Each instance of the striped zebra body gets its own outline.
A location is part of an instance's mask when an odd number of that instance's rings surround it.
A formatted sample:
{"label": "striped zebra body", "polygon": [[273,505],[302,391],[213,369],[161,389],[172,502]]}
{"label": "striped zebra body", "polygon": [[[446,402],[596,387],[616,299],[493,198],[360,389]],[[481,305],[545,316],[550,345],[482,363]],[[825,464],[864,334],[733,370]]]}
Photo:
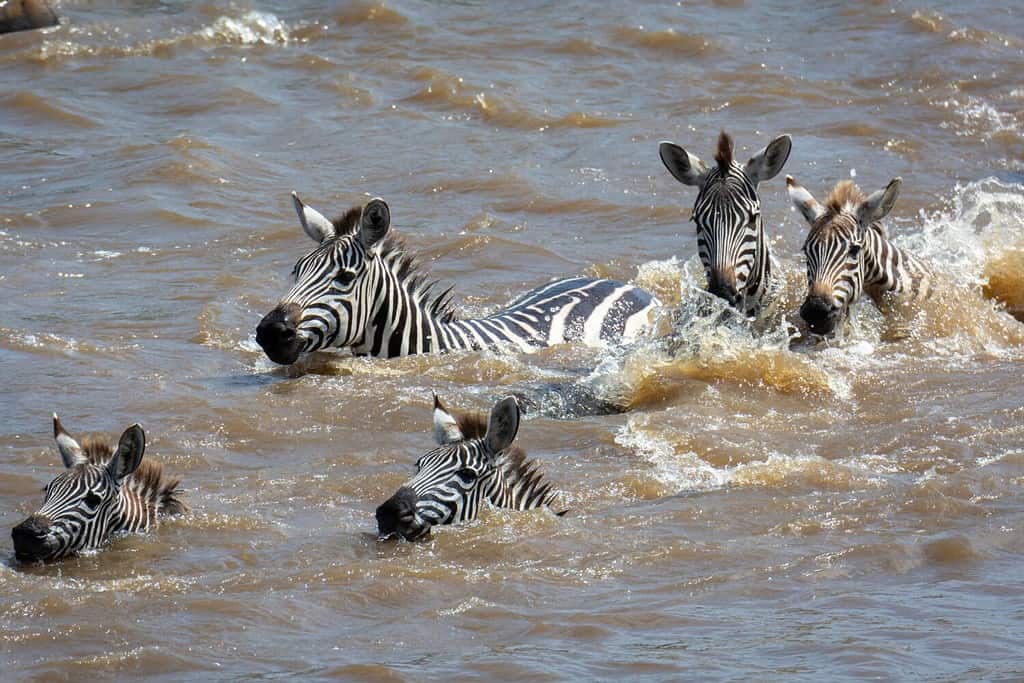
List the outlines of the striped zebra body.
{"label": "striped zebra body", "polygon": [[651,325],[653,311],[658,302],[648,293],[632,285],[606,279],[568,278],[547,283],[514,300],[507,308],[483,318],[459,320],[451,303],[450,289],[437,294],[398,239],[388,235],[391,215],[386,204],[378,198],[332,222],[294,197],[302,227],[320,246],[299,260],[294,270],[295,284],[278,305],[262,319],[255,338],[273,362],[288,365],[304,354],[331,347],[350,348],[354,354],[385,358],[462,349],[504,348],[529,352],[552,344],[580,341],[596,346],[635,338]]}
{"label": "striped zebra body", "polygon": [[514,397],[505,398],[495,405],[488,419],[472,415],[452,416],[435,396],[434,412],[435,434],[440,446],[420,457],[417,463],[417,474],[376,510],[380,538],[399,537],[412,540],[426,536],[433,526],[460,523],[476,519],[484,503],[505,509],[524,510],[551,506],[557,503],[557,492],[543,479],[534,463],[527,460],[523,451],[511,444],[519,427],[519,409]]}
{"label": "striped zebra body", "polygon": [[115,451],[106,441],[88,438],[80,444],[65,431],[55,414],[54,433],[66,470],[45,487],[44,501],[39,510],[12,530],[16,556],[23,561],[41,561],[58,559],[79,551],[102,547],[115,533],[146,531],[154,527],[161,516],[183,512],[186,508],[179,498],[178,480],[164,479],[160,464],[152,461],[141,462],[145,447],[145,433],[135,424],[123,433]]}
{"label": "striped zebra body", "polygon": [[848,315],[850,307],[866,292],[885,313],[891,310],[910,311],[914,305],[931,294],[931,270],[925,262],[891,242],[879,221],[891,211],[899,194],[901,179],[893,179],[884,190],[865,197],[849,180],[838,183],[823,206],[791,177],[787,176],[787,187],[794,204],[812,226],[802,249],[807,259],[808,294],[799,312],[813,333],[829,335]]}
{"label": "striped zebra body", "polygon": [[765,310],[771,281],[772,260],[761,217],[761,205],[757,190],[758,184],[775,176],[783,168],[791,150],[791,141],[788,135],[779,136],[744,165],[733,160],[733,141],[723,131],[719,138],[715,157],[717,165],[708,169],[700,159],[671,142],[662,142],[659,147],[660,156],[667,169],[681,183],[699,188],[691,217],[697,227],[698,253],[705,270],[708,290],[748,316],[756,317]]}

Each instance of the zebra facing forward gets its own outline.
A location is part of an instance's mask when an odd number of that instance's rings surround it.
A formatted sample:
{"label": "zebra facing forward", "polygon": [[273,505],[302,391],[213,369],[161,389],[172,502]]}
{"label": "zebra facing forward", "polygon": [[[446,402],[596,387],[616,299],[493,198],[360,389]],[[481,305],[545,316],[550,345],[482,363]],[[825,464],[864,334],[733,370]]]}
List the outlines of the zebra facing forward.
{"label": "zebra facing forward", "polygon": [[922,260],[892,244],[879,221],[891,211],[900,192],[901,178],[895,178],[883,189],[867,197],[850,181],[839,181],[822,206],[790,176],[786,176],[787,188],[792,201],[811,226],[803,248],[807,262],[808,294],[800,309],[800,315],[814,334],[830,335],[848,314],[850,307],[865,291],[883,312],[895,310],[905,314],[909,307],[930,295],[931,271]]}
{"label": "zebra facing forward", "polygon": [[524,450],[511,444],[519,430],[520,408],[513,396],[502,399],[493,408],[487,421],[482,415],[466,414],[454,417],[435,395],[434,400],[434,433],[439,447],[423,455],[417,462],[417,474],[376,510],[379,538],[400,537],[412,541],[425,536],[433,526],[475,520],[483,501],[497,507],[520,510],[554,506],[558,501],[557,492],[544,480],[535,463],[526,459]]}
{"label": "zebra facing forward", "polygon": [[293,271],[295,283],[279,304],[260,321],[255,338],[271,360],[284,366],[293,363],[304,353],[332,347],[350,348],[354,354],[388,358],[429,352],[504,347],[529,352],[545,346],[578,340],[593,345],[632,339],[652,323],[652,313],[657,304],[652,295],[632,285],[607,279],[575,278],[557,280],[541,286],[516,299],[504,309],[481,319],[459,319],[451,303],[450,288],[438,294],[399,240],[390,234],[390,210],[381,198],[351,209],[333,223],[293,195],[294,204],[305,233],[319,245],[299,260]]}
{"label": "zebra facing forward", "polygon": [[97,548],[106,543],[115,532],[144,532],[156,525],[160,517],[184,512],[187,508],[180,499],[179,480],[164,478],[160,464],[151,460],[142,463],[146,437],[140,425],[132,425],[122,435],[115,451],[106,440],[87,437],[80,443],[65,431],[55,414],[53,418],[54,435],[66,470],[45,486],[43,507],[11,530],[17,560],[28,562],[57,559],[82,550]]}
{"label": "zebra facing forward", "polygon": [[733,159],[733,140],[723,130],[719,137],[715,154],[716,166],[708,169],[702,160],[672,142],[662,142],[659,146],[660,157],[671,174],[682,184],[699,187],[691,217],[697,228],[698,253],[705,270],[708,290],[748,316],[759,316],[765,306],[771,278],[772,261],[761,218],[761,203],[757,191],[758,184],[772,178],[781,171],[791,151],[791,139],[787,134],[776,137],[762,150],[743,165]]}

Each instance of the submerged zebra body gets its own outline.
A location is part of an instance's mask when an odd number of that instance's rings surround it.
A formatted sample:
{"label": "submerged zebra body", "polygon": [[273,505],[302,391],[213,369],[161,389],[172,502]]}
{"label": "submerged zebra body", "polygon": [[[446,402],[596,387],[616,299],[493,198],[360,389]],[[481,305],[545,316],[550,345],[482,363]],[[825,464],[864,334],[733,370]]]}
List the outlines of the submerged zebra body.
{"label": "submerged zebra body", "polygon": [[483,504],[518,510],[555,506],[559,495],[543,478],[532,461],[527,460],[523,450],[512,444],[519,428],[520,412],[516,400],[510,396],[501,400],[493,408],[488,418],[471,414],[453,416],[435,395],[434,402],[434,433],[439,447],[423,455],[417,462],[417,474],[375,511],[380,538],[400,537],[410,540],[424,537],[433,526],[475,520]]}
{"label": "submerged zebra body", "polygon": [[866,292],[883,312],[893,311],[908,312],[914,304],[931,294],[931,270],[925,262],[891,242],[880,222],[892,209],[899,194],[901,179],[896,177],[882,190],[866,197],[850,180],[837,183],[823,206],[789,175],[786,181],[791,200],[811,226],[803,251],[807,259],[808,293],[799,313],[813,333],[824,335],[832,333],[848,314],[850,306]]}
{"label": "submerged zebra body", "polygon": [[699,187],[691,217],[697,227],[698,252],[705,270],[708,290],[748,316],[760,316],[767,305],[772,269],[772,260],[761,217],[761,205],[757,190],[758,184],[775,176],[785,164],[791,151],[791,138],[786,134],[774,139],[761,151],[742,165],[733,159],[733,140],[723,130],[718,140],[714,167],[708,169],[702,160],[671,142],[660,142],[659,153],[666,168],[682,184]]}
{"label": "submerged zebra body", "polygon": [[355,207],[333,222],[292,195],[304,230],[319,246],[298,261],[294,270],[295,284],[274,309],[264,317],[257,328],[257,341],[272,361],[286,365],[295,362],[302,354],[331,347],[349,348],[356,354],[386,358],[459,349],[506,348],[528,352],[550,345],[575,341],[596,345],[635,338],[651,324],[657,301],[641,288],[612,280],[579,277],[557,280],[533,289],[497,313],[478,319],[459,319],[451,302],[450,289],[437,293],[399,240],[390,234],[390,210],[384,201],[376,198],[362,207]]}
{"label": "submerged zebra body", "polygon": [[40,509],[11,531],[17,560],[40,561],[57,559],[82,550],[98,548],[118,532],[144,532],[155,526],[161,517],[184,512],[187,508],[180,499],[179,480],[164,477],[161,465],[151,460],[142,463],[146,436],[139,425],[132,425],[121,436],[116,450],[105,440],[87,437],[80,443],[65,431],[55,414],[53,418],[54,435],[66,469],[46,486],[44,501]]}

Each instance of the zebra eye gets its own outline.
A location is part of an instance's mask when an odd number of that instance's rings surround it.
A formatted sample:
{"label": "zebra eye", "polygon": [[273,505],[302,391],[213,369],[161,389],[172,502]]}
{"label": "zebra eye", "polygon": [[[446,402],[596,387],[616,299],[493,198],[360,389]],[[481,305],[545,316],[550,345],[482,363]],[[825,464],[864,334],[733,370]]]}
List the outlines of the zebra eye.
{"label": "zebra eye", "polygon": [[465,482],[470,483],[474,482],[478,477],[478,473],[470,468],[461,468],[456,474],[456,476]]}
{"label": "zebra eye", "polygon": [[859,244],[852,244],[849,249],[849,254],[852,258],[858,256],[863,246]]}
{"label": "zebra eye", "polygon": [[92,491],[89,491],[84,498],[84,502],[88,507],[93,508],[97,507],[102,500],[101,496],[96,493]]}
{"label": "zebra eye", "polygon": [[356,277],[356,273],[352,271],[344,270],[339,270],[338,274],[335,277],[335,282],[341,285],[347,285],[351,283]]}

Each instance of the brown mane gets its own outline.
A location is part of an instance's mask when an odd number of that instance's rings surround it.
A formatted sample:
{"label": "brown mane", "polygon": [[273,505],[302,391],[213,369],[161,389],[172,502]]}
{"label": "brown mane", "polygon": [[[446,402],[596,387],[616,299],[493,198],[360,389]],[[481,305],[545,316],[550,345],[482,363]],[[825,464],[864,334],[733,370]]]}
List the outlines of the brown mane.
{"label": "brown mane", "polygon": [[848,180],[843,180],[836,184],[825,201],[825,206],[828,211],[834,214],[840,213],[844,209],[864,201],[866,197],[852,181]]}
{"label": "brown mane", "polygon": [[362,204],[352,207],[339,217],[332,221],[337,235],[344,236],[354,234],[358,226],[363,208]]}
{"label": "brown mane", "polygon": [[721,131],[718,140],[715,155],[715,159],[722,174],[725,174],[731,167],[733,159],[733,142],[731,138],[725,131]]}
{"label": "brown mane", "polygon": [[[122,488],[133,492],[139,496],[143,502],[153,505],[157,514],[162,515],[181,514],[189,509],[181,499],[180,478],[164,478],[161,463],[150,459],[144,459],[136,470],[123,481]],[[78,441],[89,463],[99,467],[106,467],[115,449],[105,437],[94,435],[86,435]]]}

